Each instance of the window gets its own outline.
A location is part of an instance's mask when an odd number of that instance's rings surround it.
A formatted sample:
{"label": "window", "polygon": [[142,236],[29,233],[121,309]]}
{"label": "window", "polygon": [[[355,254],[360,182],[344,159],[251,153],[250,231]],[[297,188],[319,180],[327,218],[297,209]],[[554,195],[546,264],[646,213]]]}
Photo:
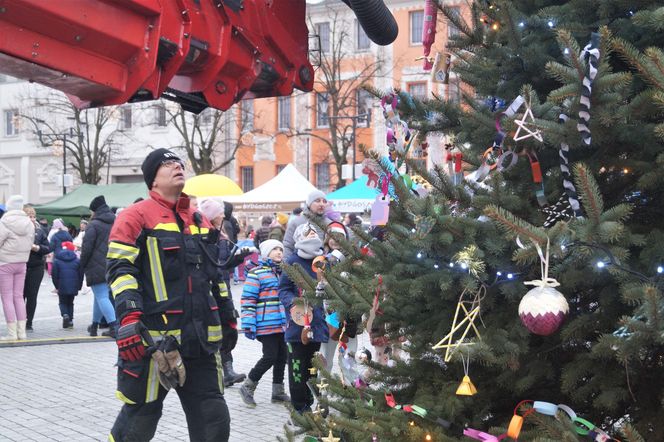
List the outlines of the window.
{"label": "window", "polygon": [[291,99],[290,95],[285,97],[278,97],[278,130],[286,130],[290,129],[291,125]]}
{"label": "window", "polygon": [[130,130],[132,127],[132,111],[131,107],[125,106],[120,108],[120,113],[119,130]]}
{"label": "window", "polygon": [[276,166],[276,174],[278,174],[284,170],[286,166],[287,165],[281,164],[277,165]]}
{"label": "window", "polygon": [[321,52],[325,53],[330,52],[330,26],[329,22],[325,22],[316,24],[316,30],[319,37],[320,44],[320,48]]}
{"label": "window", "polygon": [[253,99],[246,99],[241,101],[241,111],[242,131],[243,133],[253,131],[254,129],[254,106]]}
{"label": "window", "polygon": [[415,98],[422,100],[427,99],[427,84],[424,82],[418,82],[416,83],[408,83],[407,88],[409,94]]}
{"label": "window", "polygon": [[410,44],[421,44],[422,40],[423,26],[424,13],[421,9],[420,11],[412,11],[409,13],[410,25]]}
{"label": "window", "polygon": [[370,127],[371,107],[372,101],[374,97],[367,91],[361,88],[356,91],[356,115],[367,115],[368,119],[358,121],[358,126]]}
{"label": "window", "polygon": [[248,192],[254,188],[254,171],[252,166],[244,166],[240,168],[241,176],[241,183],[243,192]]}
{"label": "window", "polygon": [[4,123],[5,129],[4,134],[6,137],[10,137],[17,136],[19,133],[18,123],[19,119],[18,110],[4,110]]}
{"label": "window", "polygon": [[317,111],[316,118],[317,127],[328,127],[329,123],[328,119],[329,113],[329,93],[317,93],[316,96]]}
{"label": "window", "polygon": [[200,124],[206,126],[211,124],[213,119],[213,112],[214,112],[212,108],[205,108],[207,109],[203,110],[199,117]]}
{"label": "window", "polygon": [[320,163],[315,165],[316,177],[316,187],[324,191],[328,190],[330,185],[330,165],[327,163]]}
{"label": "window", "polygon": [[[460,32],[458,28],[448,19],[447,21],[448,31],[448,37],[454,37],[458,36]],[[460,9],[461,8],[455,7],[450,8],[450,9],[455,17],[459,17],[461,16]]]}
{"label": "window", "polygon": [[155,111],[155,115],[156,125],[159,127],[166,127],[167,124],[166,119],[166,108],[164,104],[160,104],[156,106]]}
{"label": "window", "polygon": [[453,103],[460,103],[461,99],[461,92],[460,83],[458,78],[451,78],[448,85],[448,100]]}
{"label": "window", "polygon": [[370,48],[370,41],[367,35],[363,29],[360,25],[358,20],[355,20],[356,38],[356,50],[366,50]]}

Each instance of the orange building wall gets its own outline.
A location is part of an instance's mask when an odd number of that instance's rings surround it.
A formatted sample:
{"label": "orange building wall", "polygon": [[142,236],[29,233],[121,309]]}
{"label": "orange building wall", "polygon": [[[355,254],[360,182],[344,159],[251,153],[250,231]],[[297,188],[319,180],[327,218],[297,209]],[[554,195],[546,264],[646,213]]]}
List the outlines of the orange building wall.
{"label": "orange building wall", "polygon": [[[254,99],[255,133],[275,134],[274,151],[276,160],[254,162],[255,147],[251,145],[239,149],[236,156],[236,170],[239,184],[241,185],[241,167],[254,166],[254,187],[261,185],[276,175],[278,165],[284,165],[294,161],[294,149],[290,146],[295,146],[297,141],[277,131],[278,103],[277,98]],[[404,76],[403,72],[405,68],[421,71],[422,60],[415,60],[423,55],[423,47],[420,43],[410,44],[410,11],[423,10],[423,1],[421,5],[395,8],[393,12],[401,33],[393,44],[393,65],[391,69],[394,87],[404,87],[413,82],[426,82],[428,97],[433,92],[448,97],[448,86],[431,82],[428,76]],[[310,161],[309,178],[312,183],[316,183],[315,164],[327,161],[330,163],[330,180],[333,188],[338,179],[335,166],[327,145],[315,136],[328,137],[329,131],[323,128],[317,129],[315,125],[315,112],[308,109],[309,114],[309,123],[306,127],[312,128],[312,137],[310,137]],[[436,39],[431,51],[432,57],[438,52],[444,55],[448,37],[448,27],[446,17],[439,10]],[[383,122],[373,120],[370,128],[357,128],[357,141],[356,162],[360,163],[364,159],[359,147],[361,143],[373,147],[374,126]],[[349,71],[355,70],[358,64],[373,61],[372,53],[366,53],[342,61],[342,69]],[[470,17],[470,11],[467,3],[459,1],[447,3],[451,6],[459,7],[462,15],[467,21]],[[291,96],[291,128],[295,125],[295,114],[298,110],[295,105],[295,98]],[[312,96],[310,102],[315,110],[315,100]],[[349,150],[348,161],[350,165],[352,154]]]}

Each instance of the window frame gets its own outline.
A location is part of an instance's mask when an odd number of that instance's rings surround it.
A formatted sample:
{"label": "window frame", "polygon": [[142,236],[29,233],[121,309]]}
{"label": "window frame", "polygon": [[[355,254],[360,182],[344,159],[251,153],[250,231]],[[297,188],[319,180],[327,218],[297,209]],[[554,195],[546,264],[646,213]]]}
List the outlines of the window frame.
{"label": "window frame", "polygon": [[250,99],[244,99],[240,101],[240,112],[242,133],[252,132],[255,128],[254,123],[255,123],[254,104],[254,99],[252,98]]}
{"label": "window frame", "polygon": [[[168,125],[166,108],[165,104],[161,103],[155,106],[155,126],[159,128],[166,128]],[[162,115],[163,117],[163,125],[162,122]]]}
{"label": "window frame", "polygon": [[[328,191],[331,184],[330,163],[326,162],[316,163],[314,166],[315,175],[316,183],[316,187],[324,191]],[[321,175],[327,180],[325,181],[321,181]],[[321,174],[322,170],[325,170],[325,174]]]}
{"label": "window frame", "polygon": [[[242,189],[245,193],[254,189],[254,166],[240,166],[240,170],[241,186]],[[247,177],[250,173],[251,183],[250,187],[247,186]]]}
{"label": "window frame", "polygon": [[[356,89],[355,97],[356,103],[355,107],[355,111],[356,115],[362,115],[360,105],[361,101],[361,95],[365,94],[365,97],[371,99],[372,95],[366,90],[361,88]],[[367,104],[364,114],[365,113],[369,114],[369,119],[362,121],[363,122],[358,121],[358,127],[365,127],[367,128],[371,126],[371,105]]]}
{"label": "window frame", "polygon": [[[425,81],[411,81],[413,82],[408,82],[406,85],[406,90],[411,96],[420,100],[427,99],[428,97],[428,83]],[[420,96],[418,95],[413,94],[412,89],[414,86],[418,86],[416,87],[423,86],[424,88],[424,94]]]}
{"label": "window frame", "polygon": [[[315,98],[316,100],[316,128],[329,128],[329,100],[330,100],[328,92],[316,92]],[[324,116],[325,120],[321,120],[322,113],[320,110],[321,97],[324,96],[327,103],[327,108],[326,112]]]}
{"label": "window frame", "polygon": [[[14,138],[20,136],[20,129],[16,123],[18,121],[19,115],[18,109],[9,108],[11,109],[3,109],[3,137],[8,138]],[[11,128],[11,133],[9,132]]]}
{"label": "window frame", "polygon": [[[415,10],[413,11],[409,11],[409,42],[411,46],[421,46],[423,42],[422,34],[423,30],[424,10]],[[417,16],[419,16],[419,23],[415,23],[413,19]]]}
{"label": "window frame", "polygon": [[[291,96],[282,96],[277,98],[277,127],[278,131],[287,131],[291,129],[292,121],[292,109]],[[286,125],[281,124],[286,121],[285,118],[287,118],[287,121]]]}
{"label": "window frame", "polygon": [[[131,106],[120,106],[120,115],[119,122],[120,130],[132,130],[133,126],[133,114]],[[128,115],[128,120],[129,124],[127,124],[127,113]]]}
{"label": "window frame", "polygon": [[[319,40],[319,48],[322,53],[329,53],[331,50],[331,32],[330,21],[326,22],[320,22],[315,24],[316,32],[318,36]],[[323,40],[323,35],[321,31],[321,26],[325,26],[326,28],[325,40]]]}
{"label": "window frame", "polygon": [[[371,46],[371,41],[357,19],[355,19],[355,50],[358,52],[365,52],[370,50]],[[366,45],[361,45],[362,42]]]}

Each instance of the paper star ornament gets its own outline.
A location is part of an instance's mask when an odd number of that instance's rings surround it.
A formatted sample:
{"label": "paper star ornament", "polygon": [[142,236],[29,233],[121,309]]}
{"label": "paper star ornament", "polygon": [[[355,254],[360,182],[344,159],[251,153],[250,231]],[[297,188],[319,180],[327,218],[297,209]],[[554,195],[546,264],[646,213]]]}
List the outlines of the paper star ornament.
{"label": "paper star ornament", "polygon": [[[530,107],[528,106],[526,110],[520,120],[515,120],[514,122],[518,127],[513,139],[517,141],[523,140],[532,137],[539,141],[539,142],[543,142],[541,131],[535,127],[534,129],[530,129],[527,125],[535,125],[535,120]],[[520,135],[522,130],[527,133]],[[527,119],[531,119],[528,123]]]}
{"label": "paper star ornament", "polygon": [[324,442],[339,442],[341,438],[337,438],[333,436],[332,430],[329,430],[329,433],[327,437],[324,437],[320,439]]}
{"label": "paper star ornament", "polygon": [[[449,362],[455,351],[462,345],[470,345],[472,342],[465,342],[465,339],[471,329],[474,331],[478,339],[481,339],[481,335],[474,323],[480,311],[480,302],[482,289],[475,294],[472,300],[464,300],[465,291],[461,295],[456,308],[451,330],[442,340],[432,347],[434,349],[446,349],[444,361]],[[465,324],[465,327],[460,338],[454,341],[454,336],[458,330],[462,329]],[[464,316],[461,321],[457,323],[461,311]]]}

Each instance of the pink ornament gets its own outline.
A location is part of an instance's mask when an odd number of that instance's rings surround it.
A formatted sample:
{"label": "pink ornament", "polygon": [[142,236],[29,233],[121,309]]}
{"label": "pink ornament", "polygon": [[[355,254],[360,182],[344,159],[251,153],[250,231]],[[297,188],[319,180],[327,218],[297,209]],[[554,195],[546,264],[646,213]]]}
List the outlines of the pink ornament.
{"label": "pink ornament", "polygon": [[518,310],[521,321],[528,330],[537,335],[546,336],[550,335],[558,329],[569,312],[569,306],[563,294],[551,287],[542,287],[538,286],[528,291],[521,301]]}

